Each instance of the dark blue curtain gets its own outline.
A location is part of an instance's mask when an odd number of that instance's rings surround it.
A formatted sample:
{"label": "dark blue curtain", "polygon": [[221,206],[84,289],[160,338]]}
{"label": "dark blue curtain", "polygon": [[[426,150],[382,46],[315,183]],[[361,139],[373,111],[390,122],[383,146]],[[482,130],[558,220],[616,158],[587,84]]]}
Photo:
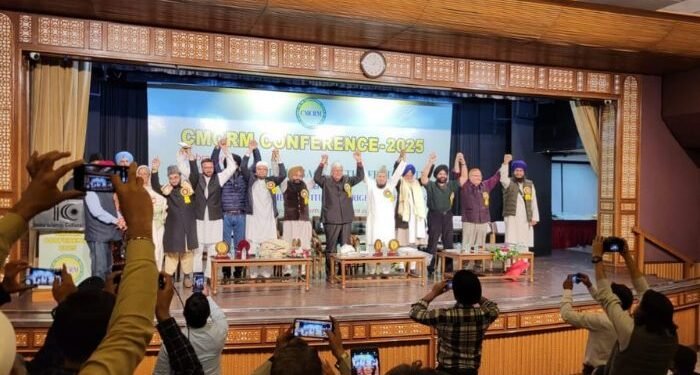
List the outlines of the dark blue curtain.
{"label": "dark blue curtain", "polygon": [[100,153],[107,159],[113,159],[116,153],[123,150],[127,150],[133,154],[136,162],[140,164],[148,164],[148,137],[147,84],[142,82],[128,82],[116,79],[100,79],[101,77],[93,77],[93,88],[91,95],[85,153],[86,160],[94,153]]}

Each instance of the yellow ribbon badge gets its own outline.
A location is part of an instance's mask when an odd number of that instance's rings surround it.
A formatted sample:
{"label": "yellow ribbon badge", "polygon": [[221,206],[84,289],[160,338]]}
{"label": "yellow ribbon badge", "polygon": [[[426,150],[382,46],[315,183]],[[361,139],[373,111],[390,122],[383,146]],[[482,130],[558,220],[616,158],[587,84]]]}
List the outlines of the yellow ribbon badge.
{"label": "yellow ribbon badge", "polygon": [[482,195],[484,203],[484,206],[487,207],[489,206],[489,203],[490,197],[488,192],[483,192]]}
{"label": "yellow ribbon badge", "polygon": [[309,202],[309,194],[308,190],[304,189],[300,192],[300,196],[303,198],[304,204],[308,206]]}
{"label": "yellow ribbon badge", "polygon": [[344,190],[349,198],[353,197],[352,196],[352,188],[350,184],[349,183],[345,183],[347,184],[344,184]]}
{"label": "yellow ribbon badge", "polygon": [[193,191],[191,187],[187,185],[183,185],[180,190],[180,192],[184,199],[185,204],[190,204],[191,202],[191,198],[189,198],[193,195]]}
{"label": "yellow ribbon badge", "polygon": [[277,186],[274,181],[268,181],[266,184],[267,187],[270,192],[274,194],[278,193],[278,189]]}
{"label": "yellow ribbon badge", "polygon": [[392,202],[394,202],[395,198],[393,193],[391,190],[387,189],[386,188],[383,192],[383,196],[390,200]]}
{"label": "yellow ribbon badge", "polygon": [[455,195],[453,191],[450,195],[449,200],[450,198],[450,205],[453,205]]}
{"label": "yellow ribbon badge", "polygon": [[525,201],[531,201],[532,199],[532,192],[530,187],[524,187],[523,192]]}

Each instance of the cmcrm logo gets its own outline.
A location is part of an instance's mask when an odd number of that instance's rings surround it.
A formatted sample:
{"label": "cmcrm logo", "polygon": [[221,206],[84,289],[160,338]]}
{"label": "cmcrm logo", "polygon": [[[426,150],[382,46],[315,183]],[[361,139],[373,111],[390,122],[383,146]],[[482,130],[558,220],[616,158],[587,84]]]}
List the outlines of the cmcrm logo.
{"label": "cmcrm logo", "polygon": [[299,102],[296,108],[296,117],[298,122],[303,126],[309,128],[313,128],[324,123],[327,115],[326,109],[322,102],[314,98],[305,98]]}
{"label": "cmcrm logo", "polygon": [[82,280],[86,271],[85,266],[81,259],[74,255],[61,255],[53,259],[51,263],[51,268],[56,269],[61,269],[65,263],[68,273],[72,275],[75,281]]}

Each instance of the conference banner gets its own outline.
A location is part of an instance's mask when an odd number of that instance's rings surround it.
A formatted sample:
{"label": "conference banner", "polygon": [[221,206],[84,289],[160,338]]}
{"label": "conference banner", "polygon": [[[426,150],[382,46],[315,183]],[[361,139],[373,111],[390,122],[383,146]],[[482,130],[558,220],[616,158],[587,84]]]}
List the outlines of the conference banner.
{"label": "conference banner", "polygon": [[[205,89],[188,86],[172,86],[148,85],[148,126],[149,160],[159,156],[161,163],[161,184],[167,183],[166,167],[176,163],[176,155],[182,142],[191,145],[198,160],[209,157],[218,140],[225,136],[231,152],[244,156],[251,140],[257,141],[263,160],[269,162],[274,148],[278,149],[286,169],[299,165],[305,167],[305,180],[311,180],[323,154],[329,154],[329,163],[338,162],[342,164],[346,174],[353,175],[356,170],[352,152],[361,152],[366,173],[371,179],[382,165],[391,171],[400,151],[405,150],[408,162],[414,164],[418,172],[422,169],[430,152],[437,152],[439,163],[451,164],[449,153],[452,117],[452,104],[448,102],[434,102],[323,95],[256,90],[211,88]],[[366,216],[366,186],[362,182],[352,190],[356,216]],[[320,215],[321,190],[316,186],[310,193],[310,215]],[[277,196],[278,209],[282,210],[281,195]],[[330,164],[324,171],[330,175]]]}

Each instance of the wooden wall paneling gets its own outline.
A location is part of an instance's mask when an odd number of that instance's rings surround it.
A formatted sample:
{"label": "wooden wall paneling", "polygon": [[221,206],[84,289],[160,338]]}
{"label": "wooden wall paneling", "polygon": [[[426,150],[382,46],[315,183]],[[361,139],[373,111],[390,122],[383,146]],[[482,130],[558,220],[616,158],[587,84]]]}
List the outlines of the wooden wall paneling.
{"label": "wooden wall paneling", "polygon": [[526,375],[547,375],[572,374],[580,372],[588,331],[580,329],[566,329],[543,333],[517,334],[488,338],[483,342],[482,365],[479,373],[486,375],[513,374]]}
{"label": "wooden wall paneling", "polygon": [[698,316],[699,309],[697,305],[696,307],[678,310],[674,313],[674,321],[678,327],[678,331],[679,343],[682,345],[694,346],[698,344],[699,314]]}
{"label": "wooden wall paneling", "polygon": [[645,263],[643,272],[647,275],[655,275],[660,278],[668,279],[678,281],[683,279],[683,263],[671,262],[665,262],[663,263]]}

